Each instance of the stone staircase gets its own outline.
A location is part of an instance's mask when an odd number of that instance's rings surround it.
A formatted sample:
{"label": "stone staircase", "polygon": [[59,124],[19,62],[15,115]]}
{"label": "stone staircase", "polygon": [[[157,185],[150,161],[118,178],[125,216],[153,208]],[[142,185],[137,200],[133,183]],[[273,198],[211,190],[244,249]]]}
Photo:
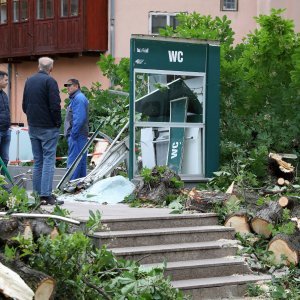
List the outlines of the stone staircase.
{"label": "stone staircase", "polygon": [[[32,166],[8,166],[8,170],[14,181],[16,181],[21,178],[24,179],[23,182],[23,187],[27,190],[31,191],[32,189]],[[66,168],[55,168],[55,170],[52,187],[55,189],[57,185],[60,181],[63,176],[66,172]]]}
{"label": "stone staircase", "polygon": [[192,295],[192,299],[219,299],[243,297],[248,283],[270,279],[270,276],[259,276],[251,273],[243,258],[235,256],[237,248],[233,229],[217,225],[217,218],[215,214],[189,214],[146,217],[102,220],[109,227],[111,231],[99,232],[94,233],[94,240],[97,246],[107,245],[112,252],[119,257],[131,260],[139,260],[142,265],[147,268],[158,266],[164,262],[168,263],[164,274],[170,277],[173,286],[182,290],[187,294]]}

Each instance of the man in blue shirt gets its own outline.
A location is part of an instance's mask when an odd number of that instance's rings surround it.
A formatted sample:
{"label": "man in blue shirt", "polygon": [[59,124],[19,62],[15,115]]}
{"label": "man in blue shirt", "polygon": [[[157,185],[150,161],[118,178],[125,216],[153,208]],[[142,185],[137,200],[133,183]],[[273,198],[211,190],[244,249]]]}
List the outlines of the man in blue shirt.
{"label": "man in blue shirt", "polygon": [[[68,141],[68,151],[67,168],[69,168],[72,164],[84,146],[87,142],[88,138],[88,111],[89,103],[87,99],[80,89],[80,82],[76,79],[70,79],[63,85],[67,88],[70,100],[70,104],[68,105],[65,119],[64,130],[64,134]],[[72,180],[86,176],[87,151],[83,156],[75,170],[70,179]]]}
{"label": "man in blue shirt", "polygon": [[10,127],[10,114],[9,101],[7,96],[3,89],[7,87],[8,83],[8,75],[6,72],[0,71],[0,156],[6,166],[7,166],[9,159],[9,149],[11,137],[11,133],[9,129]]}

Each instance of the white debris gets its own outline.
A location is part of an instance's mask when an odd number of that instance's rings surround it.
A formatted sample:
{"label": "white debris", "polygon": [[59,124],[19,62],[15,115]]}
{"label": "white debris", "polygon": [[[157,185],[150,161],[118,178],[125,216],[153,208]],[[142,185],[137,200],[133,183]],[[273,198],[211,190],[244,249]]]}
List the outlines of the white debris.
{"label": "white debris", "polygon": [[103,204],[103,203],[108,204],[116,204],[124,200],[125,197],[130,195],[135,189],[135,185],[127,179],[121,176],[113,176],[115,177],[110,177],[96,182],[87,189],[79,193],[75,194],[64,194],[58,197],[59,200],[70,201],[84,201],[97,202]]}

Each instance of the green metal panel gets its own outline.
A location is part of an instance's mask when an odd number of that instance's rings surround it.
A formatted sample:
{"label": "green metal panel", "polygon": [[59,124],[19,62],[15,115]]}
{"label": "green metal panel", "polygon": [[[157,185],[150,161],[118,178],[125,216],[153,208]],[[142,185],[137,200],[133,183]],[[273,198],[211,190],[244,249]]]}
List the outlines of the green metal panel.
{"label": "green metal panel", "polygon": [[[129,115],[129,119],[130,117],[129,124],[129,134],[130,132],[129,141],[129,161],[128,172],[128,176],[130,180],[133,179],[133,175],[134,157],[134,149],[135,151],[134,142],[134,78],[133,65],[133,61],[134,60],[130,59],[130,94]],[[132,51],[134,43],[133,39],[130,40],[130,45],[131,51]]]}
{"label": "green metal panel", "polygon": [[176,70],[177,71],[200,72],[205,72],[206,65],[205,61],[207,48],[206,45],[199,41],[192,39],[190,43],[185,40],[185,43],[179,40],[165,38],[161,39],[157,38],[143,39],[141,36],[140,38],[132,39],[132,47],[131,57],[133,64],[133,68],[138,69]]}
{"label": "green metal panel", "polygon": [[[168,155],[167,164],[174,172],[178,174],[181,170],[183,152],[185,128],[170,128],[170,138]],[[184,97],[184,98],[177,99],[170,101],[171,122],[185,122],[187,113],[187,104],[188,98]]]}
{"label": "green metal panel", "polygon": [[208,49],[207,66],[207,75],[206,98],[206,119],[205,142],[205,177],[212,177],[213,174],[219,167],[220,137],[219,136],[219,93],[220,67],[220,48],[215,46],[207,45]]}

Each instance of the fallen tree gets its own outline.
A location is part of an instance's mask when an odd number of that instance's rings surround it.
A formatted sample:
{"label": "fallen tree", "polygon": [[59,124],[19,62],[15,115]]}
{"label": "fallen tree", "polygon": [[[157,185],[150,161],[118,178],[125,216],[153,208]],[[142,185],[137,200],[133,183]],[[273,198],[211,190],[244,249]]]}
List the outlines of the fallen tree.
{"label": "fallen tree", "polygon": [[7,267],[1,263],[0,264],[0,297],[1,299],[1,294],[6,297],[8,297],[12,299],[21,300],[32,300],[34,296],[34,292],[30,288],[18,274]]}
{"label": "fallen tree", "polygon": [[[34,292],[35,300],[40,300],[49,299],[54,294],[55,284],[55,280],[51,277],[44,273],[31,268],[27,265],[18,259],[10,261],[5,258],[3,254],[0,254],[0,262],[8,268],[20,276],[24,281]],[[16,280],[14,275],[14,279],[8,277],[3,284],[9,285],[14,284],[12,285],[19,284],[17,280]],[[13,280],[13,282],[10,281]],[[22,299],[24,298],[19,298]]]}

